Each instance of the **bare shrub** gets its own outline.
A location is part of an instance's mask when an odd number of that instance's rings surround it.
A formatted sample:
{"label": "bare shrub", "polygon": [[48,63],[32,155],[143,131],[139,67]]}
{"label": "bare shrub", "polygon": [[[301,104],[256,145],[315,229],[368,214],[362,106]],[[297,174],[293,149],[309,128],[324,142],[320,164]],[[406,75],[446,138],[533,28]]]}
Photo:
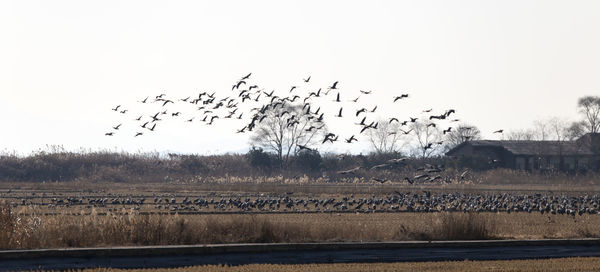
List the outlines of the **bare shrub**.
{"label": "bare shrub", "polygon": [[474,213],[440,213],[440,219],[433,227],[431,234],[431,238],[438,240],[483,240],[496,238],[494,236],[493,224],[480,214]]}

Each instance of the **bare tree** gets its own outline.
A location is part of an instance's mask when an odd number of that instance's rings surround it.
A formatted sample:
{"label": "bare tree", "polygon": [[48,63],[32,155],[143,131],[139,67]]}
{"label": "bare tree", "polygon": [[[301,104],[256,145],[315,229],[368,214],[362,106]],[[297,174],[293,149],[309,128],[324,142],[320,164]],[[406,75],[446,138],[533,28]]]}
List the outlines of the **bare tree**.
{"label": "bare tree", "polygon": [[533,123],[533,130],[534,140],[545,141],[543,140],[548,140],[552,133],[550,124],[549,119],[541,119],[539,120],[535,120]]}
{"label": "bare tree", "polygon": [[509,132],[504,134],[504,139],[517,141],[517,140],[521,141],[528,140],[534,140],[535,138],[535,132],[532,130],[528,130],[522,129],[520,130],[511,131]]}
{"label": "bare tree", "polygon": [[573,141],[579,138],[585,134],[585,123],[584,121],[581,121],[577,122],[572,122],[567,129],[568,137],[570,141]]}
{"label": "bare tree", "polygon": [[547,125],[549,133],[548,139],[557,141],[561,142],[568,141],[569,139],[569,122],[564,119],[557,117],[552,117],[547,120]]}
{"label": "bare tree", "polygon": [[394,123],[391,123],[385,120],[379,120],[377,129],[369,129],[369,141],[371,145],[375,152],[380,154],[387,153],[391,153],[398,152],[399,147],[402,137],[405,134],[400,131],[400,126],[398,122]]}
{"label": "bare tree", "polygon": [[429,157],[435,154],[441,150],[442,145],[442,133],[437,126],[432,126],[429,124],[421,121],[417,121],[410,124],[410,128],[414,136],[415,147],[413,151],[416,156],[423,158]]}
{"label": "bare tree", "polygon": [[578,101],[578,107],[581,114],[584,115],[584,120],[585,126],[588,132],[592,133],[596,133],[600,132],[600,97],[596,96],[587,96],[581,97]]}
{"label": "bare tree", "polygon": [[467,124],[459,124],[457,127],[453,128],[448,132],[445,133],[445,150],[449,150],[467,141],[473,140],[477,140],[481,139],[481,133],[479,129],[475,126]]}
{"label": "bare tree", "polygon": [[264,150],[273,151],[282,162],[288,163],[290,155],[296,155],[300,150],[299,145],[310,148],[319,142],[318,137],[324,129],[325,124],[313,115],[305,113],[303,107],[299,105],[292,105],[284,104],[273,107],[266,111],[259,119],[264,117],[263,121],[257,121],[254,129],[254,133],[250,140],[251,145],[262,147]]}

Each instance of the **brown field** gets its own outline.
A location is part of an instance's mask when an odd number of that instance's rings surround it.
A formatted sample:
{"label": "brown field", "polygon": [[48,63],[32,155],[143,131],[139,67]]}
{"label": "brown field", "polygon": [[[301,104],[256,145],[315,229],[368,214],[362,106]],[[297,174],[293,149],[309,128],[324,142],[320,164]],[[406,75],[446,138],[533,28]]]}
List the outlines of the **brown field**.
{"label": "brown field", "polygon": [[272,214],[247,215],[243,214],[159,215],[114,214],[100,215],[54,215],[50,216],[22,215],[11,213],[9,207],[4,206],[0,217],[0,248],[10,249],[19,248],[46,248],[145,245],[206,244],[232,243],[291,242],[364,241],[439,240],[573,238],[600,237],[600,215],[585,215],[575,217],[566,215],[544,215],[537,213],[417,213],[366,213]]}
{"label": "brown field", "polygon": [[293,265],[265,264],[255,264],[236,266],[221,266],[211,265],[164,269],[129,269],[125,270],[117,269],[95,269],[83,270],[88,272],[149,271],[167,271],[176,272],[199,271],[237,271],[241,272],[260,271],[278,271],[282,272],[289,271],[339,271],[343,272],[358,271],[463,271],[467,272],[474,271],[573,271],[600,271],[600,258],[560,258],[558,259],[530,260],[496,261],[470,261],[448,262],[414,262],[392,263],[367,263],[345,264],[315,264]]}
{"label": "brown field", "polygon": [[[246,214],[240,211],[224,210],[225,214],[210,214],[217,211],[211,206],[191,213],[161,209],[154,203],[149,203],[153,197],[174,198],[179,205],[185,197],[201,196],[217,199],[224,197],[247,197],[288,195],[292,198],[316,197],[321,198],[340,198],[352,194],[356,197],[387,196],[396,191],[424,194],[424,190],[441,193],[459,192],[478,195],[509,192],[515,194],[545,193],[578,196],[596,194],[600,188],[588,184],[566,185],[531,184],[511,185],[456,184],[421,186],[411,186],[389,183],[381,185],[348,184],[246,183],[237,181],[230,183],[174,184],[170,183],[136,184],[72,182],[64,183],[3,183],[0,186],[0,238],[0,249],[29,248],[91,247],[100,246],[196,244],[231,243],[358,241],[446,240],[469,239],[529,239],[552,238],[581,238],[600,237],[600,214],[584,214],[574,216],[534,212],[530,213],[484,212],[475,213],[449,212],[402,212],[387,210],[389,206],[380,209],[376,212],[323,210],[315,213],[305,213],[301,210],[282,210],[278,212],[262,214]],[[71,204],[51,205],[53,199],[66,199],[71,197],[98,198],[102,197],[123,199],[145,197],[149,202],[141,205],[122,204],[108,205]]]}

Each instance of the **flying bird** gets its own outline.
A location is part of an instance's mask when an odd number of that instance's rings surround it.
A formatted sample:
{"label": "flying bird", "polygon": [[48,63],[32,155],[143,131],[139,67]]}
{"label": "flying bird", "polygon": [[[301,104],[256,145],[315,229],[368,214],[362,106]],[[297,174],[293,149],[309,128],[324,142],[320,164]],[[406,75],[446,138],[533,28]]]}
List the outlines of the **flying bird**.
{"label": "flying bird", "polygon": [[122,124],[120,124],[114,127],[113,128],[113,129],[118,130]]}
{"label": "flying bird", "polygon": [[304,82],[308,83],[310,81],[311,77],[310,75],[307,79],[303,79],[304,81]]}
{"label": "flying bird", "polygon": [[242,78],[240,79],[243,80],[249,79],[249,77],[250,77],[252,73],[249,73],[249,74],[245,76]]}
{"label": "flying bird", "polygon": [[404,98],[408,98],[410,96],[407,94],[402,94],[399,96],[394,97],[394,101],[392,102],[395,102]]}
{"label": "flying bird", "polygon": [[503,130],[501,129],[499,130],[492,132],[494,133],[503,133]]}
{"label": "flying bird", "polygon": [[366,112],[368,110],[364,108],[363,108],[361,109],[356,112],[356,114],[357,118],[359,114],[362,113]]}
{"label": "flying bird", "polygon": [[329,87],[329,89],[337,89],[337,87],[338,81],[334,82],[332,86]]}

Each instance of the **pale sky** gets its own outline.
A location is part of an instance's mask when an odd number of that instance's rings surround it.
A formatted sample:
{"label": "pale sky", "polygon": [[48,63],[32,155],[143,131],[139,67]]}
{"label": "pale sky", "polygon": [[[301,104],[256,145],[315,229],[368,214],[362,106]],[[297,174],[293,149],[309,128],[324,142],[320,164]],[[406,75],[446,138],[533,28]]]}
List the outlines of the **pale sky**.
{"label": "pale sky", "polygon": [[[387,104],[378,114],[406,119],[432,107],[437,113],[453,107],[461,120],[479,127],[485,138],[496,139],[492,131],[528,128],[534,120],[555,116],[571,120],[577,120],[576,101],[583,95],[600,95],[600,1],[503,0],[499,1],[232,1],[2,1],[0,5],[0,150],[27,153],[49,145],[63,145],[67,150],[102,149],[134,151],[166,151],[207,154],[246,151],[249,134],[234,134],[241,123],[223,122],[213,128],[198,123],[172,122],[142,137],[132,138],[135,128],[126,128],[137,113],[149,114],[136,101],[163,93],[177,99],[196,95],[201,91],[216,91],[220,97],[231,95],[231,84],[252,71],[252,81],[267,90],[275,89],[284,93],[309,75],[313,78],[307,90],[324,88],[339,80],[340,91],[354,97],[360,90],[373,90],[373,94],[360,100],[366,105],[384,104],[402,92],[412,96],[401,104]],[[322,151],[369,151],[364,141],[353,147],[342,145],[322,147]],[[109,110],[120,103],[133,112],[125,118]],[[103,135],[118,123],[124,123],[122,131],[111,138]]]}

